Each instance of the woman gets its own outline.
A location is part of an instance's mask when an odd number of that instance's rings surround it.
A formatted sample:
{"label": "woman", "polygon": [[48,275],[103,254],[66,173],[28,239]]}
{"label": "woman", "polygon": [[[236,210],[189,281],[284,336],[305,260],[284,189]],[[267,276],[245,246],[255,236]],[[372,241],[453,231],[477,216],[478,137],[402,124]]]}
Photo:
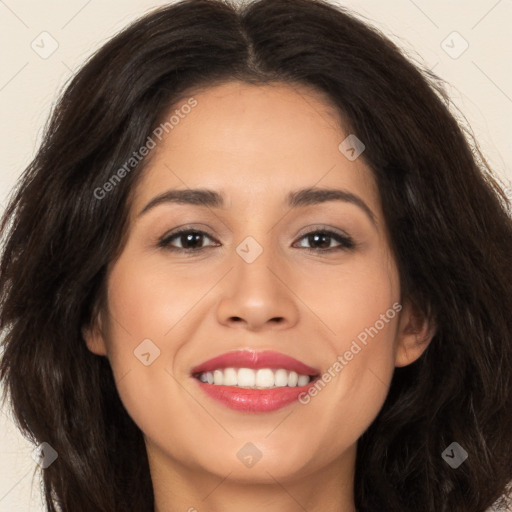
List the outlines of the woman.
{"label": "woman", "polygon": [[213,0],[187,0],[153,12],[127,28],[98,51],[73,79],[55,110],[39,152],[23,176],[2,221],[5,244],[0,267],[1,325],[5,332],[1,375],[22,432],[43,446],[41,456],[47,509],[68,511],[280,510],[481,512],[497,501],[512,478],[512,288],[512,223],[505,194],[446,107],[448,101],[436,76],[415,68],[390,41],[340,8],[315,0],[260,0],[244,7]]}

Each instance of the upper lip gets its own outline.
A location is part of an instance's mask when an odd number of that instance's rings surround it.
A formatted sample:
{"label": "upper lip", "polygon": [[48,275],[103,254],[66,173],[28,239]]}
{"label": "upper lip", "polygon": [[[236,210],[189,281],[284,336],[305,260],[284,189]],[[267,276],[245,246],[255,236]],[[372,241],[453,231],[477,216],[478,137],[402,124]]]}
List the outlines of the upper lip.
{"label": "upper lip", "polygon": [[195,374],[231,367],[256,369],[263,368],[271,368],[276,369],[280,368],[292,371],[304,375],[319,375],[319,370],[308,365],[290,356],[277,352],[268,350],[266,351],[238,350],[222,354],[206,361],[192,368],[191,373]]}

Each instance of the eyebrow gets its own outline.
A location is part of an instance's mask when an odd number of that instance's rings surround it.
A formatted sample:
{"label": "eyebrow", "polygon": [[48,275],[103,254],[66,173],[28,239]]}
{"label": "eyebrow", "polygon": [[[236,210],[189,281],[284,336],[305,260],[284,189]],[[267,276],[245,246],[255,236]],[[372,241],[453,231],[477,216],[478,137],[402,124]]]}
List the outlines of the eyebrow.
{"label": "eyebrow", "polygon": [[[287,206],[294,209],[307,206],[320,204],[332,201],[338,201],[350,203],[360,208],[369,218],[374,225],[377,226],[376,217],[374,213],[360,197],[346,190],[329,188],[313,188],[309,187],[293,191],[288,194],[286,202]],[[198,189],[171,189],[155,197],[139,212],[138,217],[159,205],[169,203],[203,206],[208,208],[225,209],[225,205],[224,196],[219,192],[209,189],[200,188]]]}

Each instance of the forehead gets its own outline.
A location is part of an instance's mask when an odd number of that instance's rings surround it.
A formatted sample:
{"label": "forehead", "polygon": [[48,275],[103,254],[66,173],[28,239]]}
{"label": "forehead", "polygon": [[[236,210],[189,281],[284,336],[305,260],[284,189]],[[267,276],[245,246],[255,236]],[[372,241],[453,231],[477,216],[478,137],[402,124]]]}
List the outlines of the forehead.
{"label": "forehead", "polygon": [[371,171],[361,158],[350,160],[339,146],[350,135],[336,109],[323,94],[313,89],[285,84],[253,85],[237,82],[230,82],[186,95],[173,106],[164,118],[161,140],[156,139],[156,148],[137,188],[134,200],[134,210],[139,211],[150,198],[169,188],[207,188],[222,191],[226,197],[227,205],[248,205],[254,203],[281,201],[288,191],[304,187],[343,187],[364,196],[378,210],[378,191]]}

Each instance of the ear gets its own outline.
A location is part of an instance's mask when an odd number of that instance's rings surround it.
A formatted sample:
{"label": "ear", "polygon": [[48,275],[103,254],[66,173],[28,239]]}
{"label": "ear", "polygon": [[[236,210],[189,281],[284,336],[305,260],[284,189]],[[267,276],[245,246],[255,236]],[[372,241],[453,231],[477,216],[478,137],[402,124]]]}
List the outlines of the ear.
{"label": "ear", "polygon": [[82,328],[82,335],[89,350],[95,354],[107,356],[107,346],[106,346],[101,312],[95,308],[90,324]]}
{"label": "ear", "polygon": [[400,314],[396,343],[395,366],[399,367],[406,366],[414,362],[421,356],[428,346],[436,332],[436,326],[433,322],[428,320],[425,314],[418,309],[414,304],[408,301],[405,304]]}

